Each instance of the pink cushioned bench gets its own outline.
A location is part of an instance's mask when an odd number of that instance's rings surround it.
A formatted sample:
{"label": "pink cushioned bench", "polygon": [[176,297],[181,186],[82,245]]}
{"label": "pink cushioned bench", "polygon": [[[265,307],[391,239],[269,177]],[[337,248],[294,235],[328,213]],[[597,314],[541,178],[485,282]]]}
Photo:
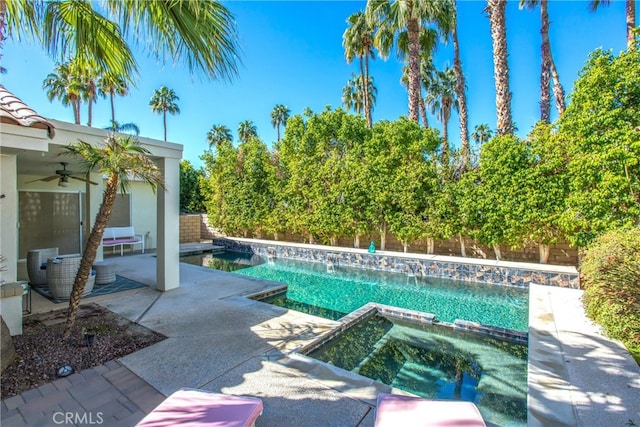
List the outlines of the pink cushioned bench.
{"label": "pink cushioned bench", "polygon": [[376,412],[375,427],[429,427],[487,427],[476,406],[471,402],[436,400],[407,396],[395,395],[382,393],[378,395]]}
{"label": "pink cushioned bench", "polygon": [[254,426],[255,420],[262,414],[263,404],[260,399],[251,397],[243,397],[213,393],[201,390],[182,388],[171,395],[136,425],[140,427],[201,426],[232,427],[249,427]]}
{"label": "pink cushioned bench", "polygon": [[121,257],[123,254],[123,246],[126,244],[134,246],[137,245],[141,245],[143,254],[145,249],[143,235],[135,234],[134,227],[130,226],[127,227],[108,227],[104,229],[102,244],[103,247],[113,247],[120,246]]}

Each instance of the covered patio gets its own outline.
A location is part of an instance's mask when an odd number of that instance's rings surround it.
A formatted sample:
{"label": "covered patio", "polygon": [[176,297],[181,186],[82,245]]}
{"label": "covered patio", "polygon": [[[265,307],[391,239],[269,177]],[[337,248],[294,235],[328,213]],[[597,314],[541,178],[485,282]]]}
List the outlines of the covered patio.
{"label": "covered patio", "polygon": [[[77,159],[63,155],[68,144],[79,139],[94,145],[101,144],[110,131],[44,118],[6,88],[0,85],[0,210],[2,225],[0,232],[0,252],[6,259],[5,271],[0,272],[0,280],[7,282],[27,280],[26,253],[32,249],[58,247],[61,255],[80,255],[101,203],[105,184],[104,176],[92,172],[87,175]],[[155,249],[159,260],[155,269],[157,290],[166,291],[179,286],[179,163],[182,156],[182,145],[138,137],[140,142],[149,152],[161,171],[167,190],[154,192],[140,182],[132,181],[130,194],[120,210],[122,216],[116,219],[122,224],[133,227],[144,235],[148,247]],[[104,259],[101,248],[95,261]]]}

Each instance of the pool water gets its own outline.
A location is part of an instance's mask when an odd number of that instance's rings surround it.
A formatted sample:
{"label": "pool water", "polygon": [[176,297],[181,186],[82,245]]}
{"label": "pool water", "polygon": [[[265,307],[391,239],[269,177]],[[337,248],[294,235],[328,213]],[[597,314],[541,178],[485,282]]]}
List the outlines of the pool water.
{"label": "pool water", "polygon": [[212,253],[205,253],[181,256],[179,261],[187,263],[206,267],[223,271],[231,272],[261,264],[265,262],[263,258],[257,255],[237,252],[225,251],[226,252]]}
{"label": "pool water", "polygon": [[308,356],[426,398],[462,400],[475,402],[486,421],[503,426],[516,426],[527,425],[527,346],[476,334],[455,331],[451,328],[438,325],[416,326],[374,315],[348,329],[342,334],[309,353]]}
{"label": "pool water", "polygon": [[267,263],[235,271],[239,274],[288,284],[286,298],[273,298],[271,303],[304,312],[304,305],[327,309],[334,316],[311,313],[336,320],[368,303],[372,302],[434,314],[439,321],[452,322],[459,319],[526,332],[528,328],[528,290],[516,287],[481,284],[436,278],[408,277],[402,274],[344,267],[338,267],[334,273],[328,273],[324,264],[281,259],[277,259],[273,264]]}

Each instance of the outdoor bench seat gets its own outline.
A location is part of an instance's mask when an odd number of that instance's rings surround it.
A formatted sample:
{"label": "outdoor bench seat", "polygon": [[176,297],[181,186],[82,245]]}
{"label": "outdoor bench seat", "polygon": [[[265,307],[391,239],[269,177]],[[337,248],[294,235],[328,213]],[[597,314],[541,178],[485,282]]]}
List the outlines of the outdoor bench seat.
{"label": "outdoor bench seat", "polygon": [[462,401],[436,400],[409,396],[381,393],[378,395],[375,422],[375,427],[422,427],[426,426],[435,427],[455,426],[476,427],[487,427],[475,403]]}
{"label": "outdoor bench seat", "polygon": [[196,389],[182,388],[168,397],[138,423],[136,427],[153,427],[188,426],[245,427],[254,426],[256,419],[262,414],[263,404],[261,399],[252,397],[245,397],[221,394]]}
{"label": "outdoor bench seat", "polygon": [[123,245],[131,245],[132,247],[136,245],[141,245],[142,252],[143,254],[145,249],[144,244],[144,240],[143,236],[139,234],[135,234],[134,227],[130,226],[126,227],[109,227],[105,228],[103,236],[102,245],[104,247],[113,247],[120,246],[121,257],[123,254]]}

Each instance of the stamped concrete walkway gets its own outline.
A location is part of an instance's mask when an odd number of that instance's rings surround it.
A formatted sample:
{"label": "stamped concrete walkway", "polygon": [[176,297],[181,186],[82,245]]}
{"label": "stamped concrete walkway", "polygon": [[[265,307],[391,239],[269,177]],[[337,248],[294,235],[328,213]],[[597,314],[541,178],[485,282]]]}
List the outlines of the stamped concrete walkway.
{"label": "stamped concrete walkway", "polygon": [[[155,257],[146,255],[110,258],[117,263],[118,274],[147,284],[151,287],[89,300],[167,336],[166,340],[115,361],[75,375],[2,401],[1,426],[59,426],[60,411],[76,418],[66,425],[97,425],[132,426],[169,394],[181,387],[191,387],[230,394],[256,396],[264,401],[264,412],[255,426],[334,426],[373,427],[377,393],[392,391],[389,387],[290,352],[334,326],[335,322],[246,299],[243,295],[269,289],[276,284],[181,263],[181,288],[162,293],[155,291]],[[558,301],[555,289],[533,287],[531,306],[529,425],[640,425],[640,371],[619,344],[606,339],[585,319],[579,303],[580,291],[562,290]],[[61,308],[34,295],[34,310]],[[99,411],[103,422],[97,422]]]}

